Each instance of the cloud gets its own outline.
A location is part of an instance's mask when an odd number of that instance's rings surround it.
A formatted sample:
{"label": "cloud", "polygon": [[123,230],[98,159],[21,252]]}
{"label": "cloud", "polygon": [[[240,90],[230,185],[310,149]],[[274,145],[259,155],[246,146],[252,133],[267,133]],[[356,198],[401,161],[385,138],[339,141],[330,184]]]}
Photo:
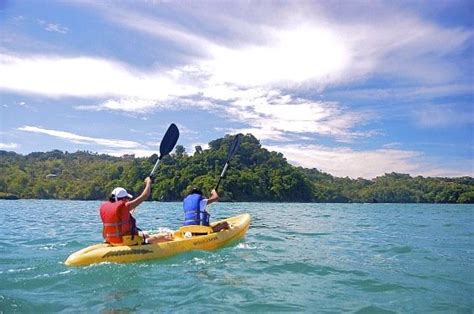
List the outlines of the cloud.
{"label": "cloud", "polygon": [[285,86],[289,84],[298,84],[309,81],[316,82],[322,86],[340,80],[344,72],[350,64],[351,58],[349,47],[339,38],[338,34],[329,28],[310,25],[303,25],[288,29],[275,29],[266,35],[273,39],[265,45],[250,45],[239,49],[215,46],[210,49],[211,59],[203,61],[200,67],[212,76],[211,80],[220,83],[229,83],[241,86]]}
{"label": "cloud", "polygon": [[38,22],[46,31],[50,32],[54,32],[62,34],[67,34],[69,30],[68,28],[57,23],[53,23],[47,22],[43,20],[38,20]]}
{"label": "cloud", "polygon": [[[255,11],[262,10],[262,18],[244,20],[243,13],[226,10],[216,13],[214,20],[231,20],[229,36],[221,40],[217,40],[214,32],[200,33],[185,23],[178,24],[162,18],[117,6],[89,5],[99,9],[108,20],[141,33],[150,34],[159,39],[165,38],[177,44],[169,50],[179,49],[206,51],[199,56],[179,54],[185,58],[170,71],[157,69],[148,72],[138,71],[118,62],[86,57],[71,58],[44,56],[3,56],[0,60],[0,70],[7,75],[0,87],[54,96],[97,96],[140,97],[157,100],[174,96],[181,97],[197,93],[199,85],[218,86],[231,92],[234,87],[259,87],[267,89],[284,89],[293,94],[301,87],[322,90],[327,86],[350,82],[376,75],[389,75],[394,77],[415,79],[421,82],[449,82],[457,72],[455,64],[447,56],[461,52],[468,44],[473,32],[459,28],[447,28],[434,24],[393,6],[371,5],[372,11],[376,11],[370,19],[356,18],[340,18],[337,5],[283,5],[287,9],[278,8],[275,13],[266,6],[256,6]],[[256,40],[253,34],[242,32],[249,29],[257,29],[261,40]],[[202,9],[196,13],[187,11],[191,18],[198,18],[204,14]],[[203,21],[207,27],[215,27],[209,19]],[[273,14],[282,14],[280,21]],[[179,77],[173,77],[172,71],[176,71]],[[239,39],[237,46],[232,36]]]}
{"label": "cloud", "polygon": [[192,31],[183,27],[176,23],[144,13],[135,12],[130,8],[121,8],[117,5],[107,6],[97,2],[89,2],[88,5],[93,7],[103,13],[103,15],[107,20],[133,30],[156,37],[160,39],[164,39],[169,42],[178,44],[180,46],[185,46],[187,51],[201,54],[209,48],[214,45],[213,41]]}
{"label": "cloud", "polygon": [[19,145],[15,143],[0,143],[0,149],[14,149],[19,147]]}
{"label": "cloud", "polygon": [[108,147],[120,149],[138,149],[142,148],[142,145],[136,142],[119,139],[114,139],[94,138],[75,134],[70,132],[54,130],[46,129],[38,127],[30,126],[24,126],[17,129],[19,130],[27,132],[39,133],[63,139],[70,142],[78,144],[89,145],[93,144]]}
{"label": "cloud", "polygon": [[[263,138],[281,138],[282,132],[318,134],[333,137],[341,141],[349,141],[355,138],[367,136],[372,134],[356,132],[352,129],[370,117],[370,113],[351,111],[334,102],[315,101],[286,94],[277,89],[269,89],[261,87],[241,87],[228,83],[213,84],[213,79],[205,80],[206,76],[193,67],[182,67],[162,73],[157,72],[145,73],[130,69],[121,64],[101,59],[83,58],[56,58],[34,57],[21,58],[3,55],[0,59],[0,72],[6,73],[0,80],[0,87],[12,89],[26,89],[31,92],[45,94],[52,97],[68,96],[97,97],[111,97],[97,104],[74,107],[80,110],[106,110],[142,113],[159,109],[170,109],[197,108],[210,111],[225,112],[227,117],[250,126]],[[192,78],[199,78],[195,82]]]}
{"label": "cloud", "polygon": [[[224,5],[226,10],[212,8],[212,14],[202,9],[184,11],[192,18],[205,23],[198,31],[184,19],[179,23],[166,18],[167,14],[151,15],[156,6],[146,5],[147,13],[138,9],[126,10],[127,4],[113,6],[90,3],[85,4],[100,10],[107,20],[143,34],[151,35],[161,43],[163,39],[173,43],[169,50],[174,53],[179,51],[183,58],[178,64],[166,69],[153,67],[148,70],[142,70],[114,60],[82,56],[77,57],[0,54],[0,89],[56,97],[70,96],[88,98],[99,103],[75,107],[81,110],[107,110],[142,113],[165,108],[198,108],[215,112],[224,112],[227,118],[244,124],[243,129],[252,131],[263,139],[284,140],[289,133],[304,136],[318,134],[348,143],[357,138],[375,135],[374,131],[360,132],[357,128],[375,117],[373,113],[350,109],[339,102],[317,100],[304,96],[306,91],[323,91],[329,86],[345,84],[377,76],[387,76],[415,81],[413,86],[448,83],[457,75],[456,67],[450,58],[464,49],[472,36],[471,30],[442,27],[394,6],[377,2],[348,8],[309,2],[283,5],[283,8],[269,4],[252,6],[253,18],[249,18],[242,5]],[[225,21],[225,32],[221,33],[215,27],[214,21]],[[250,29],[255,29],[259,35],[251,34]]]}
{"label": "cloud", "polygon": [[371,114],[367,112],[358,112],[348,110],[334,102],[313,101],[301,98],[295,98],[290,95],[282,94],[278,91],[267,91],[259,89],[247,89],[240,92],[234,91],[236,99],[228,102],[231,104],[225,108],[226,113],[236,120],[252,126],[246,129],[236,130],[245,133],[250,132],[262,139],[282,140],[285,132],[304,134],[316,134],[333,137],[342,141],[348,141],[358,137],[371,136],[370,132],[363,133],[353,131],[354,127],[369,118]]}
{"label": "cloud", "polygon": [[354,150],[346,147],[334,148],[318,145],[300,145],[290,144],[276,146],[268,145],[264,145],[267,149],[281,152],[291,163],[308,168],[315,168],[339,177],[343,177],[348,176],[352,178],[356,178],[361,177],[370,179],[390,172],[407,173],[413,175],[436,176],[458,176],[473,175],[473,169],[465,168],[448,168],[435,163],[430,163],[423,160],[424,155],[420,152],[390,148],[386,148],[374,150]]}
{"label": "cloud", "polygon": [[348,90],[338,90],[330,91],[329,94],[332,97],[342,97],[360,100],[395,100],[398,102],[410,102],[441,97],[448,95],[454,96],[455,95],[465,95],[474,93],[474,88],[472,84],[443,84],[441,85],[430,85],[432,86],[424,85],[420,86],[416,85],[408,87],[404,86],[400,87],[368,88],[356,88]]}
{"label": "cloud", "polygon": [[339,148],[332,148],[316,145],[300,145],[290,144],[286,145],[273,146],[265,145],[265,148],[281,152],[291,162],[307,168],[316,168],[336,176],[348,176],[354,178],[360,177],[367,178],[371,178],[391,172],[412,173],[417,173],[420,166],[414,160],[422,155],[420,152],[399,150],[395,149],[382,149],[371,151],[355,150],[343,147]]}
{"label": "cloud", "polygon": [[[328,85],[348,82],[373,75],[389,75],[395,77],[413,79],[422,83],[448,82],[459,73],[450,56],[468,47],[473,34],[471,30],[441,26],[403,8],[381,2],[359,2],[355,5],[340,6],[316,2],[292,2],[288,3],[251,5],[251,15],[248,7],[239,3],[213,6],[195,6],[183,11],[193,21],[197,21],[204,26],[197,31],[193,24],[182,21],[180,25],[147,13],[163,6],[147,6],[147,12],[108,6],[98,6],[106,18],[120,25],[161,39],[166,38],[182,48],[204,51],[200,59],[194,59],[193,64],[211,76],[215,83],[231,83],[240,86],[285,86],[289,84],[294,87],[311,82],[311,88],[323,88]],[[192,61],[187,56],[186,62]]]}
{"label": "cloud", "polygon": [[148,73],[139,71],[120,63],[97,58],[83,57],[59,57],[35,55],[27,56],[20,56],[0,54],[0,71],[2,75],[0,79],[0,89],[9,90],[25,93],[30,93],[53,97],[71,96],[92,98],[96,97],[113,96],[121,98],[136,97],[158,101],[197,93],[196,87],[179,81],[180,77],[175,78],[175,73],[158,71]]}
{"label": "cloud", "polygon": [[422,127],[427,128],[457,127],[462,125],[474,123],[474,110],[468,110],[467,113],[464,109],[462,112],[456,110],[455,106],[445,105],[428,105],[415,110],[415,115],[417,124]]}
{"label": "cloud", "polygon": [[80,110],[85,110],[102,111],[106,110],[115,111],[120,111],[138,113],[143,113],[159,107],[169,107],[167,106],[160,106],[156,101],[152,99],[132,98],[123,98],[121,99],[110,99],[96,105],[90,105],[76,106],[75,109]]}

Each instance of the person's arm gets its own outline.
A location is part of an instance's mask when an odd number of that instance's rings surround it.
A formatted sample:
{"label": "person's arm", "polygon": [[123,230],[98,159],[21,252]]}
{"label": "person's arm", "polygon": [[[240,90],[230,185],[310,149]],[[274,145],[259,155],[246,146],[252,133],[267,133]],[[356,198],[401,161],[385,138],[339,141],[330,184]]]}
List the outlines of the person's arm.
{"label": "person's arm", "polygon": [[151,192],[151,181],[150,177],[148,177],[144,180],[145,184],[145,187],[141,195],[134,199],[126,203],[129,210],[130,211],[134,210],[134,209],[149,197]]}
{"label": "person's arm", "polygon": [[208,205],[214,202],[218,201],[219,197],[219,196],[216,190],[214,188],[211,192],[211,194],[208,199],[207,202]]}

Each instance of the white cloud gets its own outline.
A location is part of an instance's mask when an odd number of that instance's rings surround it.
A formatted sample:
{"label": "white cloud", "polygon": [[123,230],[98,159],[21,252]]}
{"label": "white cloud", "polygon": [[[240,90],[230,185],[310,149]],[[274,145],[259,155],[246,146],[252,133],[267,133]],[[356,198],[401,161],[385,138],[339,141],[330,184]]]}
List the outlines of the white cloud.
{"label": "white cloud", "polygon": [[68,141],[79,144],[89,145],[93,144],[107,147],[127,149],[138,149],[142,147],[142,145],[136,142],[119,139],[114,139],[94,138],[75,134],[70,132],[54,130],[31,126],[24,126],[17,129],[27,132],[39,133],[63,139]]}
{"label": "white cloud", "polygon": [[202,54],[209,47],[214,45],[213,41],[206,38],[186,29],[175,23],[169,22],[151,15],[135,12],[133,10],[120,8],[118,5],[106,6],[100,3],[91,3],[89,4],[102,11],[108,20],[143,33],[151,35],[161,39],[165,39],[171,42],[179,43],[179,45],[186,46],[187,50],[198,51]]}
{"label": "white cloud", "polygon": [[61,25],[57,23],[53,23],[42,20],[38,20],[38,22],[46,31],[50,32],[54,32],[62,34],[67,34],[69,30],[69,28]]}
{"label": "white cloud", "polygon": [[474,108],[466,112],[458,112],[454,106],[444,105],[428,105],[430,106],[425,106],[419,109],[415,110],[415,116],[417,120],[418,125],[422,127],[428,128],[449,127],[457,127],[461,125],[474,123]]}
{"label": "white cloud", "polygon": [[97,97],[114,96],[120,98],[135,98],[150,99],[157,102],[175,97],[185,96],[198,93],[197,88],[175,80],[170,73],[157,71],[148,73],[129,68],[123,64],[102,59],[85,57],[57,57],[33,55],[29,56],[17,56],[0,54],[0,71],[2,75],[0,79],[0,89],[11,90],[26,93],[31,93],[54,97],[68,96],[87,97]]}
{"label": "white cloud", "polygon": [[230,105],[225,108],[226,113],[236,120],[252,126],[238,131],[245,133],[250,132],[261,139],[282,140],[285,132],[316,134],[333,137],[341,141],[349,141],[358,137],[370,136],[371,132],[353,132],[354,127],[372,117],[372,113],[350,111],[335,102],[312,101],[306,99],[294,98],[290,95],[284,95],[274,90],[268,92],[262,89],[252,88],[233,92],[235,100],[229,101]]}
{"label": "white cloud", "polygon": [[308,25],[303,25],[288,29],[275,29],[272,34],[267,34],[275,39],[265,45],[244,47],[240,49],[213,46],[210,50],[212,58],[202,63],[201,67],[212,75],[212,81],[220,83],[231,83],[241,86],[285,85],[289,83],[300,83],[308,81],[316,81],[323,85],[340,79],[340,77],[350,64],[351,57],[349,47],[339,38],[337,33],[328,28]]}
{"label": "white cloud", "polygon": [[48,23],[45,28],[46,31],[59,33],[64,34],[68,33],[69,29],[67,27],[61,26],[62,25],[52,23]]}
{"label": "white cloud", "polygon": [[412,163],[411,159],[420,155],[418,152],[388,149],[384,149],[372,151],[358,151],[348,148],[332,148],[314,145],[286,145],[276,147],[268,146],[269,149],[278,151],[283,153],[287,159],[301,166],[309,168],[317,168],[336,176],[348,176],[354,178],[361,177],[370,178],[387,173],[393,172],[412,173],[417,170],[417,166]]}
{"label": "white cloud", "polygon": [[156,109],[159,106],[155,100],[148,99],[134,98],[124,98],[122,99],[110,99],[103,102],[97,105],[92,105],[78,106],[74,107],[79,110],[86,110],[105,111],[103,110],[118,111],[132,112],[139,113],[146,112],[152,109]]}
{"label": "white cloud", "polygon": [[82,58],[51,58],[37,57],[21,58],[3,55],[0,71],[7,74],[0,79],[0,86],[53,96],[77,96],[90,97],[113,96],[99,104],[75,107],[81,110],[109,110],[141,113],[162,108],[172,108],[179,109],[193,107],[211,111],[223,107],[228,117],[249,125],[266,138],[277,138],[281,132],[311,133],[335,137],[340,140],[344,140],[367,135],[351,131],[354,126],[368,118],[367,114],[348,111],[336,103],[312,101],[283,94],[279,90],[254,87],[241,88],[234,85],[225,83],[213,85],[211,81],[191,82],[187,76],[196,77],[196,69],[181,68],[161,74],[155,73],[139,73],[120,64],[100,59]]}
{"label": "white cloud", "polygon": [[383,100],[387,99],[408,102],[418,101],[422,99],[431,99],[448,95],[457,95],[470,94],[474,93],[474,86],[471,84],[444,84],[442,85],[401,87],[367,88],[331,91],[331,96],[347,97],[352,99],[373,100]]}
{"label": "white cloud", "polygon": [[19,145],[15,143],[0,143],[0,149],[14,149],[19,147]]}
{"label": "white cloud", "polygon": [[[308,12],[302,13],[299,5],[289,6],[281,21],[268,26],[265,19],[272,20],[272,15],[263,14],[263,18],[252,23],[240,21],[244,29],[258,29],[261,40],[256,42],[253,34],[240,34],[238,47],[224,41],[218,43],[209,35],[205,36],[187,28],[149,15],[126,11],[118,7],[97,5],[108,19],[127,27],[162,38],[167,38],[186,48],[191,46],[208,52],[206,57],[186,59],[187,66],[176,68],[170,71],[157,70],[149,72],[137,71],[117,62],[85,57],[71,58],[36,56],[25,57],[3,56],[0,60],[0,70],[5,74],[1,88],[17,90],[53,96],[112,96],[121,98],[138,97],[154,100],[160,100],[197,94],[202,85],[206,86],[207,96],[232,97],[236,87],[297,88],[301,85],[311,88],[323,89],[326,85],[352,81],[361,77],[378,73],[412,77],[427,81],[433,81],[435,76],[450,78],[453,74],[453,68],[445,63],[443,57],[462,48],[472,33],[461,29],[447,29],[430,23],[393,7],[366,21],[333,19],[331,9],[318,6],[309,6]],[[230,19],[221,12],[217,19]]]}
{"label": "white cloud", "polygon": [[473,174],[439,167],[426,163],[422,161],[423,154],[421,152],[387,148],[374,150],[354,150],[350,148],[333,148],[317,145],[295,145],[291,144],[274,146],[270,145],[265,145],[266,149],[282,152],[288,161],[297,165],[308,168],[316,168],[336,176],[343,177],[348,176],[352,178],[356,178],[361,177],[370,179],[390,172],[408,173],[414,175],[435,175],[446,176],[455,174],[458,175],[468,175]]}
{"label": "white cloud", "polygon": [[323,88],[329,84],[336,84],[378,74],[412,78],[425,82],[447,82],[457,73],[454,65],[446,56],[464,49],[472,35],[472,31],[459,28],[449,28],[437,25],[399,7],[382,3],[361,3],[349,7],[315,2],[292,2],[285,4],[268,4],[252,5],[252,16],[248,14],[248,6],[237,3],[211,7],[205,6],[195,6],[180,9],[194,21],[199,21],[204,27],[197,29],[184,22],[180,24],[153,15],[154,9],[163,7],[151,5],[141,12],[139,7],[130,8],[89,3],[101,12],[109,20],[122,26],[172,42],[178,47],[185,48],[189,55],[183,57],[184,62],[209,78],[209,86],[218,86],[232,89],[232,85],[251,87],[264,86],[298,88],[301,84],[310,88]]}
{"label": "white cloud", "polygon": [[[323,135],[347,142],[359,137],[369,136],[375,133],[356,131],[357,127],[374,117],[372,113],[351,111],[337,102],[312,100],[301,96],[301,88],[320,91],[329,85],[345,83],[380,74],[413,79],[423,84],[451,80],[456,71],[446,56],[461,51],[473,33],[469,30],[448,28],[436,25],[395,7],[378,3],[373,5],[371,16],[351,14],[351,19],[339,14],[337,6],[310,3],[288,4],[276,11],[268,10],[269,4],[255,7],[255,18],[249,20],[244,12],[220,11],[206,16],[233,22],[225,25],[230,38],[221,38],[212,32],[212,21],[198,31],[155,16],[118,7],[91,3],[87,5],[98,7],[109,20],[136,31],[173,42],[171,49],[185,47],[189,54],[184,57],[181,65],[168,69],[139,70],[119,62],[96,58],[82,57],[0,55],[0,89],[57,97],[70,96],[101,99],[100,103],[75,108],[85,110],[109,110],[141,113],[158,109],[198,107],[205,110],[225,113],[228,118],[246,124],[243,128],[264,139],[285,140],[287,133]],[[249,33],[250,28],[258,31],[258,36]],[[197,15],[205,16],[204,10],[198,10]],[[425,121],[421,112],[419,121]]]}
{"label": "white cloud", "polygon": [[393,143],[388,143],[383,145],[383,148],[390,149],[396,149],[401,147],[402,145],[402,143],[398,142],[391,142]]}
{"label": "white cloud", "polygon": [[450,81],[457,72],[456,66],[446,57],[465,48],[472,36],[472,31],[459,28],[448,28],[433,23],[394,5],[379,3],[360,3],[356,6],[335,6],[331,4],[294,2],[286,4],[252,6],[253,18],[249,18],[244,6],[237,4],[225,6],[225,10],[203,8],[196,7],[186,12],[212,29],[216,25],[208,21],[219,21],[225,25],[227,38],[218,38],[212,32],[206,36],[190,28],[186,28],[149,15],[109,8],[103,12],[117,23],[161,38],[165,37],[184,47],[208,51],[208,58],[193,62],[203,71],[211,76],[214,84],[231,83],[240,86],[286,86],[311,82],[310,87],[323,88],[329,84],[348,82],[371,75],[381,74],[415,79],[425,83]]}

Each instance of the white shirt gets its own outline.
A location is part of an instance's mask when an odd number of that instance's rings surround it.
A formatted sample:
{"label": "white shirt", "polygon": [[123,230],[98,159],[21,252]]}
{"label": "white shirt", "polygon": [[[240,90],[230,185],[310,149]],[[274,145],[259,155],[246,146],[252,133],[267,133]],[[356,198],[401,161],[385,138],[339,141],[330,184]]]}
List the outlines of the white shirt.
{"label": "white shirt", "polygon": [[208,199],[202,199],[199,204],[200,208],[200,211],[205,211],[207,204]]}

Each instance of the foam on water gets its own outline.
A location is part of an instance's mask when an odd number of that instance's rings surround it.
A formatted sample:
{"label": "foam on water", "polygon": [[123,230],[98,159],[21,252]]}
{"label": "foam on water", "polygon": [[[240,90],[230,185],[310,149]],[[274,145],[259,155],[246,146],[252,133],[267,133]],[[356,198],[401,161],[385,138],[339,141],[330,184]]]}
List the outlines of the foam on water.
{"label": "foam on water", "polygon": [[258,248],[254,245],[252,245],[248,243],[238,243],[235,247],[236,249],[253,250],[257,249]]}

